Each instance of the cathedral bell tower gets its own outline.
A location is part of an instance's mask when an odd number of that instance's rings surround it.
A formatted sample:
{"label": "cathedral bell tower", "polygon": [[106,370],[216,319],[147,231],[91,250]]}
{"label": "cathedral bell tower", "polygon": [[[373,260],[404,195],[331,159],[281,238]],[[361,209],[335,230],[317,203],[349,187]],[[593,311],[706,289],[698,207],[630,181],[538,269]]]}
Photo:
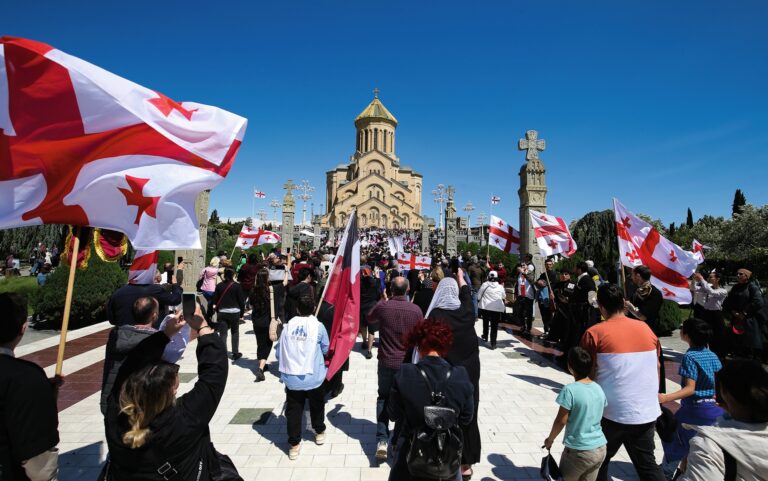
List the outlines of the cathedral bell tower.
{"label": "cathedral bell tower", "polygon": [[397,125],[397,120],[381,102],[378,98],[379,89],[374,89],[374,98],[371,102],[355,120],[356,134],[356,151],[354,157],[358,157],[369,152],[376,150],[394,159],[396,164],[400,161],[395,154],[395,132]]}

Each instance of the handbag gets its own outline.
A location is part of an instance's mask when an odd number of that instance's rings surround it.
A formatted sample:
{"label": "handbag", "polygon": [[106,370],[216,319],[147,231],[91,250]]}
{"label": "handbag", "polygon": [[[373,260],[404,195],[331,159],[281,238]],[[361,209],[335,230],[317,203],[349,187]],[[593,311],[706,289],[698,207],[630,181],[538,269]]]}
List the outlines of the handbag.
{"label": "handbag", "polygon": [[549,451],[548,451],[546,456],[542,459],[540,473],[542,479],[549,481],[562,481],[562,474],[557,463]]}
{"label": "handbag", "polygon": [[274,291],[272,286],[270,284],[269,288],[270,302],[270,313],[271,317],[269,325],[269,337],[272,342],[276,342],[279,338],[282,330],[283,324],[281,320],[277,317],[275,313],[274,300]]}
{"label": "handbag", "polygon": [[661,440],[667,442],[671,442],[673,439],[677,429],[678,422],[671,410],[660,404],[661,413],[656,421],[655,428]]}

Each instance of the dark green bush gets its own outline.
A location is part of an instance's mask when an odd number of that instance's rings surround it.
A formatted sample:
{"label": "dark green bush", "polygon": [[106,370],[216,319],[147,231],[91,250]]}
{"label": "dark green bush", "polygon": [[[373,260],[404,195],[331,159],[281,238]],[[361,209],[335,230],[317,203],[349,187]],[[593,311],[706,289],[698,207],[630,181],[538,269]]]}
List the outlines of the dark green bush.
{"label": "dark green bush", "polygon": [[659,315],[658,332],[657,334],[664,335],[671,333],[681,325],[683,318],[683,313],[678,304],[672,301],[667,300],[663,300]]}
{"label": "dark green bush", "polygon": [[29,307],[33,306],[39,292],[40,288],[37,283],[36,277],[13,277],[0,279],[0,293],[7,292],[13,292],[18,293],[26,297]]}
{"label": "dark green bush", "polygon": [[[127,279],[126,273],[122,271],[118,263],[107,263],[100,260],[94,253],[91,257],[87,269],[77,271],[75,277],[71,311],[69,324],[70,328],[82,327],[103,321],[107,319],[106,306],[109,298],[114,291],[126,283]],[[48,319],[54,328],[60,328],[62,320],[69,270],[69,266],[61,265],[48,279],[45,285],[41,287],[36,298],[35,311],[39,314],[41,319]]]}

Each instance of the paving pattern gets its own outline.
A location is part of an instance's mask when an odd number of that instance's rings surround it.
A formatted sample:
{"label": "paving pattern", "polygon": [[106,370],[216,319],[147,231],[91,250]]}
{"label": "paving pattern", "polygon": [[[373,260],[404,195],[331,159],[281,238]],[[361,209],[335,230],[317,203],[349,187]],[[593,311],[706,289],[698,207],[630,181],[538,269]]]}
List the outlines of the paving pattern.
{"label": "paving pattern", "polygon": [[[256,341],[248,322],[240,326],[242,359],[230,364],[229,377],[224,396],[210,427],[214,444],[218,450],[230,456],[245,480],[330,480],[335,481],[388,479],[389,465],[376,466],[375,456],[376,359],[368,360],[357,350],[351,354],[350,370],[344,375],[345,389],[339,397],[329,401],[326,407],[327,441],[323,446],[314,445],[308,423],[300,457],[294,461],[288,460],[285,418],[283,412],[284,390],[275,374],[277,368],[273,353],[266,382],[254,383]],[[500,331],[497,350],[481,347],[482,366],[479,423],[482,440],[482,462],[474,466],[474,480],[540,480],[538,472],[544,451],[540,448],[558,408],[554,401],[560,388],[573,379],[548,360],[552,351],[515,336],[508,329]],[[103,420],[99,410],[99,388],[108,324],[100,324],[70,333],[65,370],[66,381],[60,401],[60,481],[95,480],[105,455]],[[17,355],[40,363],[52,375],[57,338],[53,337],[19,346]],[[196,362],[193,343],[180,363],[181,394],[192,388],[196,379]],[[626,452],[622,449],[612,463],[611,475],[617,480],[638,480]],[[562,433],[552,453],[559,458],[562,448]],[[657,439],[657,461],[661,461],[661,448]],[[671,363],[667,368],[668,375],[677,371]]]}

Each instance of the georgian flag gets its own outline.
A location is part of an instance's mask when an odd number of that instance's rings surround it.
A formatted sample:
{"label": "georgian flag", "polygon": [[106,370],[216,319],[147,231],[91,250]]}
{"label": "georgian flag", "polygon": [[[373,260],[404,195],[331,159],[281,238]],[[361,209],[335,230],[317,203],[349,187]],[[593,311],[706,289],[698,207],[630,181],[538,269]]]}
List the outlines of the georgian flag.
{"label": "georgian flag", "polygon": [[492,205],[496,205],[500,203],[501,199],[500,197],[494,195],[494,196],[491,197],[491,203]]}
{"label": "georgian flag", "polygon": [[497,248],[507,253],[512,253],[519,254],[520,250],[520,232],[509,225],[501,218],[491,215],[489,227],[489,245]]}
{"label": "georgian flag", "polygon": [[254,246],[258,246],[264,244],[275,244],[281,241],[280,235],[271,231],[266,231],[260,228],[256,228],[245,225],[242,228],[234,247],[239,247],[244,250]]}
{"label": "georgian flag", "polygon": [[692,254],[699,264],[703,263],[705,259],[704,258],[704,251],[710,249],[710,247],[702,244],[694,238],[692,241]]}
{"label": "georgian flag", "polygon": [[262,199],[266,197],[266,195],[264,192],[256,190],[254,190],[254,194],[255,198],[257,198]]}
{"label": "georgian flag", "polygon": [[159,252],[156,250],[137,250],[132,263],[129,268],[128,275],[128,284],[153,284],[156,275],[158,271],[157,266]]}
{"label": "georgian flag", "polygon": [[557,217],[539,212],[534,210],[530,210],[530,216],[536,239],[541,255],[546,257],[557,254],[562,254],[568,258],[576,252],[576,244],[567,226],[562,218]]}
{"label": "georgian flag", "polygon": [[39,224],[67,224],[107,228],[125,233],[136,249],[177,249],[200,248],[195,200],[199,192],[217,186],[229,172],[244,135],[246,119],[212,106],[189,102],[179,102],[42,43],[19,38],[1,37],[0,42],[0,229]]}
{"label": "georgian flag", "polygon": [[698,262],[692,253],[684,250],[661,235],[655,228],[626,209],[618,200],[614,198],[614,209],[619,250],[621,263],[626,266],[631,267],[646,265],[652,272],[651,283],[661,291],[664,299],[672,300],[682,304],[689,304],[692,300],[688,279],[696,270]]}
{"label": "georgian flag", "polygon": [[398,236],[394,237],[390,236],[388,239],[388,244],[390,255],[395,256],[399,252],[404,251],[404,245],[403,236]]}
{"label": "georgian flag", "polygon": [[401,252],[397,254],[397,262],[401,269],[405,270],[428,269],[431,267],[432,263],[431,257],[423,256],[419,256],[412,254]]}

